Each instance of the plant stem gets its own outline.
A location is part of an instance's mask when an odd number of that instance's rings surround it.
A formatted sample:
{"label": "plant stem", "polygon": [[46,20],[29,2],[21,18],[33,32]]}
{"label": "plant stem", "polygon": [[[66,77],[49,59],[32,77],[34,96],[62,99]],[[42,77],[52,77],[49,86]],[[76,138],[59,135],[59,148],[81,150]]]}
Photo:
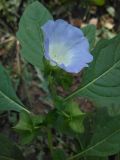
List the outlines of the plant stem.
{"label": "plant stem", "polygon": [[47,128],[47,132],[48,140],[48,146],[50,150],[51,155],[53,158],[53,149],[52,136],[51,129],[49,128]]}

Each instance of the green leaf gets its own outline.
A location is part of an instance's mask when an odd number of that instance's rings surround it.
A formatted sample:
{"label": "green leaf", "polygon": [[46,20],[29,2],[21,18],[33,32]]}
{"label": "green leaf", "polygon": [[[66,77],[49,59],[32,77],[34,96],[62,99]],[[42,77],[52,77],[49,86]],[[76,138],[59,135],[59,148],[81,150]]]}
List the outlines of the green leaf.
{"label": "green leaf", "polygon": [[19,27],[19,31],[17,32],[17,36],[19,40],[22,47],[22,48],[21,52],[23,56],[27,61],[36,66],[40,68],[41,69],[43,69],[43,55],[44,51],[43,42],[43,36],[42,31],[40,27],[46,22],[50,19],[52,19],[52,17],[51,15],[45,7],[40,3],[36,1],[37,2],[34,2],[27,7],[20,20]]}
{"label": "green leaf", "polygon": [[98,105],[99,106],[109,106],[113,104],[114,105],[120,105],[120,80],[119,82],[120,76],[120,35],[118,35],[118,36],[110,40],[104,40],[98,43],[96,47],[93,51],[93,55],[94,59],[90,66],[86,71],[83,78],[83,82],[80,88],[73,93],[69,96],[64,99],[67,100],[77,95],[78,96],[80,96],[88,98]]}
{"label": "green leaf", "polygon": [[88,149],[87,154],[88,155],[103,156],[103,157],[105,156],[112,155],[120,151],[120,117],[115,117],[105,124],[105,123],[100,126],[97,127],[92,139],[90,145]]}
{"label": "green leaf", "polygon": [[32,143],[32,142],[36,137],[36,133],[27,131],[20,130],[22,131],[19,130],[18,134],[19,132],[19,142],[21,145],[25,145],[28,144],[28,145]]}
{"label": "green leaf", "polygon": [[32,118],[31,116],[33,124],[35,128],[38,127],[43,123],[44,123],[46,116],[44,115],[32,115]]}
{"label": "green leaf", "polygon": [[20,112],[20,119],[18,123],[14,128],[14,129],[19,130],[27,131],[32,132],[33,128],[33,124],[30,114],[29,114],[25,112]]}
{"label": "green leaf", "polygon": [[0,134],[0,159],[3,160],[24,160],[24,158],[21,151],[19,149],[16,144],[15,144],[10,140],[6,137],[4,135]]}
{"label": "green leaf", "polygon": [[95,25],[90,25],[92,24],[86,26],[82,28],[81,28],[85,36],[88,40],[90,45],[90,49],[92,49],[94,47],[95,43],[96,33],[96,29]]}
{"label": "green leaf", "polygon": [[14,110],[19,111],[24,110],[29,113],[29,111],[24,108],[24,107],[16,95],[13,88],[9,77],[7,73],[1,64],[0,65],[0,110]]}
{"label": "green leaf", "polygon": [[45,116],[41,115],[37,116],[39,115],[35,115],[29,114],[26,112],[22,112],[24,111],[20,112],[20,119],[18,123],[15,127],[13,127],[15,130],[16,131],[19,133],[20,137],[20,142],[22,145],[31,143],[31,141],[39,134],[40,136],[40,130],[39,130],[41,126],[41,125],[44,121],[45,120]]}
{"label": "green leaf", "polygon": [[81,112],[81,111],[78,104],[74,102],[70,101],[72,102],[70,102],[66,105],[65,112],[63,113],[68,113],[66,114],[70,117],[68,118],[69,120],[68,122],[70,127],[73,131],[80,133],[84,132],[84,127],[83,122],[85,115],[85,113]]}
{"label": "green leaf", "polygon": [[73,119],[69,121],[69,125],[73,131],[77,132],[78,133],[83,133],[84,131],[84,127],[83,122],[84,118],[82,117],[73,117],[75,118],[71,118]]}
{"label": "green leaf", "polygon": [[16,129],[14,130],[19,133],[20,137],[20,143],[23,145],[31,143],[32,140],[34,139],[35,135],[33,123],[31,117],[33,116],[25,112],[20,112],[20,119],[17,125],[12,128]]}
{"label": "green leaf", "polygon": [[64,159],[65,160],[66,158],[66,156],[63,150],[59,148],[58,148],[54,150],[53,155],[53,160],[63,160]]}
{"label": "green leaf", "polygon": [[83,113],[80,109],[79,105],[75,102],[72,101],[70,102],[66,105],[65,112],[67,112],[67,115],[68,113],[70,117],[78,117],[79,116],[80,117],[85,115],[85,113]]}
{"label": "green leaf", "polygon": [[97,122],[96,126],[97,126],[94,132],[94,134],[92,138],[89,146],[84,150],[80,153],[75,155],[68,160],[71,160],[75,158],[80,157],[84,155],[93,156],[99,156],[103,157],[112,155],[120,151],[120,116],[116,116],[118,117],[111,118],[111,120],[106,121],[106,124],[104,120],[101,121],[99,125]]}

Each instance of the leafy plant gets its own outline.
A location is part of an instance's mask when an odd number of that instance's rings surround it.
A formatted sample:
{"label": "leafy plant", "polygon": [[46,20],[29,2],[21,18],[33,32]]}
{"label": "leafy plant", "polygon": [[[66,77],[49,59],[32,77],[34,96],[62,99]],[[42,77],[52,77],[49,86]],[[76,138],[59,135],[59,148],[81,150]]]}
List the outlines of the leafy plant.
{"label": "leafy plant", "polygon": [[[48,139],[48,145],[52,159],[59,160],[64,160],[62,159],[70,160],[82,158],[84,159],[107,160],[109,155],[117,154],[120,150],[120,115],[115,113],[110,114],[110,107],[112,112],[117,107],[118,111],[120,104],[120,85],[119,81],[120,75],[120,36],[119,34],[114,38],[110,40],[102,40],[97,43],[95,42],[96,30],[95,26],[89,25],[85,27],[81,30],[70,25],[63,20],[53,21],[53,17],[45,7],[40,3],[36,1],[29,5],[26,9],[21,18],[17,35],[21,45],[21,55],[39,71],[48,90],[47,95],[50,100],[52,109],[47,114],[41,115],[36,115],[29,111],[25,105],[21,102],[14,91],[9,77],[2,65],[0,65],[0,110],[5,111],[14,110],[20,113],[19,122],[13,127],[21,137],[20,141],[23,145],[32,143],[32,140],[39,137],[39,135],[46,138],[46,134]],[[85,41],[84,45],[81,45],[83,56],[79,63],[83,65],[82,69],[86,66],[85,71],[83,73],[82,81],[78,88],[71,91],[73,92],[66,96],[66,93],[71,92],[68,88],[72,87],[72,85],[76,78],[74,73],[79,73],[74,69],[78,65],[79,72],[80,71],[77,59],[75,65],[71,67],[70,64],[74,61],[69,58],[74,58],[75,54],[68,54],[67,48],[65,48],[66,40],[65,42],[68,33],[76,38],[80,33],[82,37],[81,41]],[[71,155],[66,151],[67,149],[57,147],[53,145],[53,141],[52,128],[60,135],[66,135],[73,138],[71,143],[75,142]],[[14,144],[9,143],[11,150],[5,150],[8,146],[7,142],[0,136],[2,146],[0,156],[6,156],[10,159],[20,159],[12,154],[17,153],[15,149],[13,152]],[[90,113],[84,111],[84,110],[79,103],[78,97],[82,98],[86,98],[91,101],[94,106],[94,111]],[[66,31],[66,35],[63,35],[62,43],[62,48],[61,46],[61,39],[58,37],[62,35],[60,31],[63,26],[67,26],[64,31]],[[69,39],[67,42],[69,48],[70,43],[75,45],[73,39]],[[67,51],[68,57],[65,52],[61,57],[59,52],[61,48],[63,49],[63,52]],[[80,75],[76,74],[78,79],[81,79]],[[49,53],[52,49],[56,53]],[[90,51],[87,50],[90,43]],[[72,46],[72,49],[77,48],[76,46]],[[50,34],[52,33],[54,28],[54,35]],[[70,26],[70,32],[67,31]],[[60,43],[56,44],[58,39]],[[84,64],[81,60],[85,60]],[[88,66],[88,62],[92,62]],[[61,27],[58,25],[62,23]],[[80,52],[74,52],[78,54]],[[93,61],[91,60],[93,55]],[[69,149],[69,146],[65,147]],[[20,158],[22,157],[20,152]],[[52,26],[56,25],[55,28]],[[65,44],[63,45],[64,40]]]}

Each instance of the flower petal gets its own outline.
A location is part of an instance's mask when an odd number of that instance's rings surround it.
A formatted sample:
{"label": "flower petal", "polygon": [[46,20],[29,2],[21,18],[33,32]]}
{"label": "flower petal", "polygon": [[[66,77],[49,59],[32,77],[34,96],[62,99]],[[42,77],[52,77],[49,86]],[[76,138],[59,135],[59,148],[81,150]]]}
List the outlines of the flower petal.
{"label": "flower petal", "polygon": [[56,64],[57,65],[66,71],[72,73],[77,73],[83,69],[83,68],[88,66],[87,62],[88,63],[89,63],[93,60],[93,56],[89,53],[89,45],[88,41],[84,36],[83,32],[79,29],[69,24],[63,20],[59,20],[53,21],[51,20],[46,23],[46,24],[42,26],[42,30],[44,31],[44,35],[45,57],[49,60],[55,65]]}
{"label": "flower petal", "polygon": [[49,20],[48,22],[44,24],[41,28],[43,30],[45,37],[44,38],[48,37],[46,38],[50,39],[48,38],[52,36],[50,35],[54,32],[53,28],[55,24],[56,23],[52,20]]}
{"label": "flower petal", "polygon": [[84,67],[88,67],[88,64],[83,63],[85,64],[83,64],[78,61],[78,63],[76,63],[76,62],[71,64],[71,65],[66,67],[64,64],[61,64],[60,67],[67,72],[72,73],[79,73]]}

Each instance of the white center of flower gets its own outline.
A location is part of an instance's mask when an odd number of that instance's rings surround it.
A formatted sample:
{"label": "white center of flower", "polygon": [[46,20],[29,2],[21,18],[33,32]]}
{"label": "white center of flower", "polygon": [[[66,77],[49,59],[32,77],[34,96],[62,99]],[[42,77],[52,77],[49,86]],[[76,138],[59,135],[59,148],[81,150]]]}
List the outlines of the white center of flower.
{"label": "white center of flower", "polygon": [[72,55],[71,57],[70,54],[69,55],[64,45],[60,44],[62,45],[58,44],[56,44],[48,46],[50,47],[49,50],[50,53],[49,53],[52,60],[56,62],[56,63],[60,65],[61,64],[65,64],[63,65],[67,66],[71,63],[72,59]]}

